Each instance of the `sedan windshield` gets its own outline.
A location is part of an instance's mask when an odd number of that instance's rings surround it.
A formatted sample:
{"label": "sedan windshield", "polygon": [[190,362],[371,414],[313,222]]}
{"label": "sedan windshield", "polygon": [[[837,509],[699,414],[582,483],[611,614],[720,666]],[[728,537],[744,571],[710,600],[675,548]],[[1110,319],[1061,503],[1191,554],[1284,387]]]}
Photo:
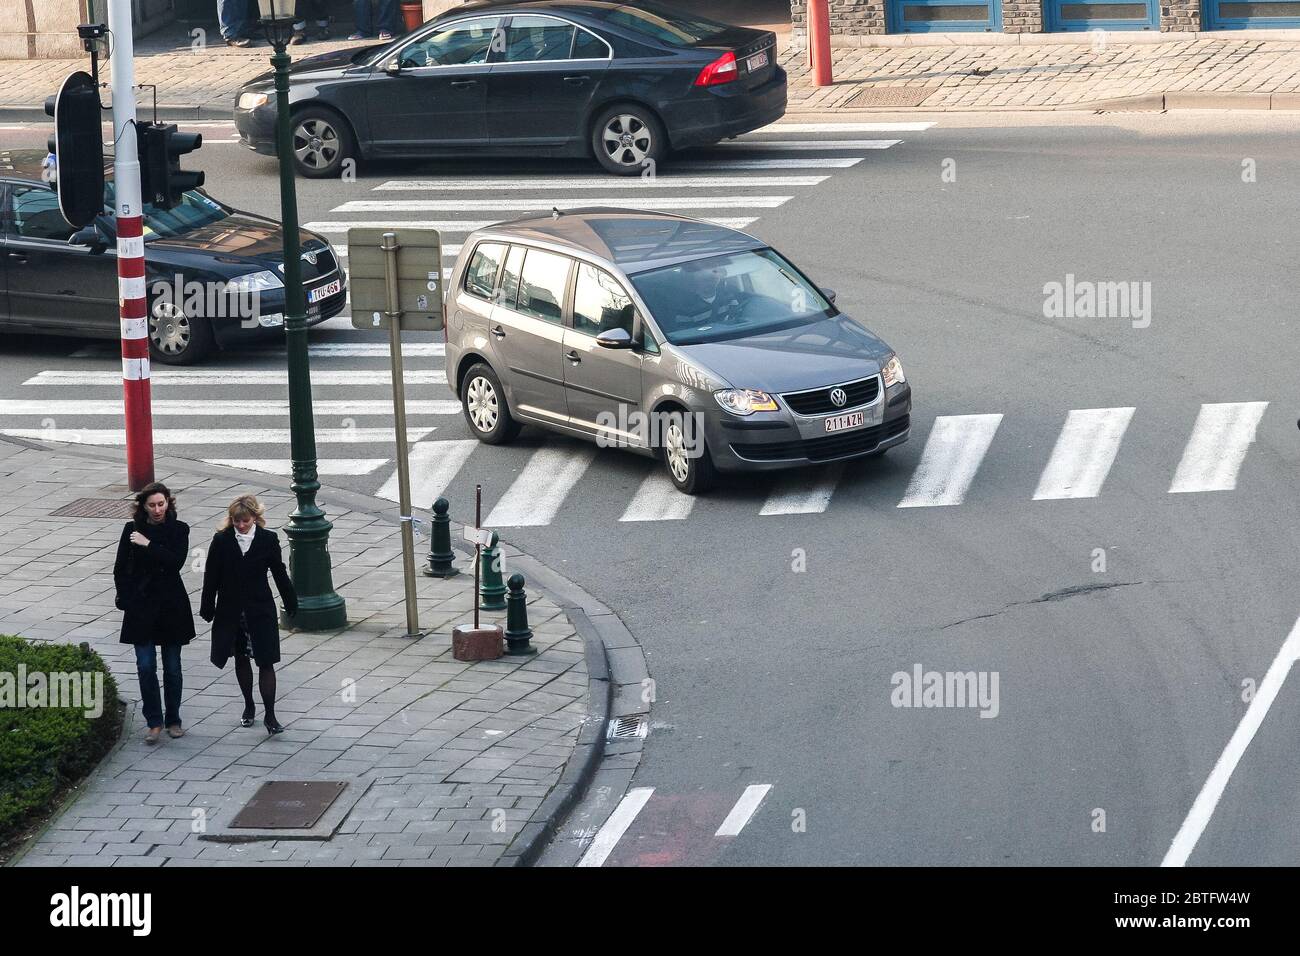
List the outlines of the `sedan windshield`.
{"label": "sedan windshield", "polygon": [[[145,205],[143,229],[146,241],[158,238],[170,238],[180,236],[195,229],[213,224],[229,217],[232,211],[214,199],[197,190],[192,190],[182,194],[180,202],[171,210],[160,210],[151,205]],[[115,199],[114,184],[110,179],[105,185],[105,209],[108,216],[113,216]]]}
{"label": "sedan windshield", "polygon": [[765,249],[718,256],[645,272],[631,277],[632,283],[664,335],[675,345],[691,345],[735,339],[818,321],[835,313],[831,305],[794,267],[773,250]]}

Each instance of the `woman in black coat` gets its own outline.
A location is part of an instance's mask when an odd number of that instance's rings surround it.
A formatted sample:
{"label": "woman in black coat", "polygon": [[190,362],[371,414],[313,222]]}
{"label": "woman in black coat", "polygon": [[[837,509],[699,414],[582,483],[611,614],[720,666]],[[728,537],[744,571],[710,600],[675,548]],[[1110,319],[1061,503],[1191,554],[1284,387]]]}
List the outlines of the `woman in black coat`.
{"label": "woman in black coat", "polygon": [[265,711],[264,726],[271,735],[284,731],[274,714],[276,687],[275,665],[280,659],[278,616],[275,601],[268,582],[268,572],[273,577],[290,618],[297,613],[297,596],[283,561],[279,538],[265,526],[264,509],[253,495],[240,496],[229,506],[227,515],[209,548],[205,566],[200,617],[213,624],[211,662],[222,669],[233,654],[235,661],[235,672],[246,703],[240,724],[251,727],[255,714],[250,656],[259,667],[259,687]]}
{"label": "woman in black coat", "polygon": [[[189,526],[178,519],[174,499],[165,485],[153,482],[137,494],[135,517],[123,527],[114,565],[116,607],[124,613],[120,642],[134,645],[144,713],[148,726],[146,743],[157,743],[164,725],[174,739],[184,735],[179,709],[182,695],[181,648],[195,637],[192,607],[180,573],[188,557]],[[162,701],[157,678],[157,645],[161,645],[164,675]]]}

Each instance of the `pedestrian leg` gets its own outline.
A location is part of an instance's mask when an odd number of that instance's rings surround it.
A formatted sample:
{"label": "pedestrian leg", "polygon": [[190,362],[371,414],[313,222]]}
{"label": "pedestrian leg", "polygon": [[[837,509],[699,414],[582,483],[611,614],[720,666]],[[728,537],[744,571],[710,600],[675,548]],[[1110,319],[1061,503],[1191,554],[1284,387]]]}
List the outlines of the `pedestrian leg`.
{"label": "pedestrian leg", "polygon": [[163,721],[172,737],[183,736],[182,722],[180,714],[180,706],[183,693],[182,658],[182,644],[163,645],[161,654],[163,663],[163,694],[165,709]]}

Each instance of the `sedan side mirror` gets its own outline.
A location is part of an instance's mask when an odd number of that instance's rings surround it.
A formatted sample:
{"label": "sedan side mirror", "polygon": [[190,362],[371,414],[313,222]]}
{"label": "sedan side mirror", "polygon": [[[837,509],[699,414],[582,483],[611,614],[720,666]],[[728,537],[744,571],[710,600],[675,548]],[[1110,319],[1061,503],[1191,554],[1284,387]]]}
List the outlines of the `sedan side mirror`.
{"label": "sedan side mirror", "polygon": [[69,245],[89,247],[94,254],[101,253],[107,249],[107,244],[97,228],[92,225],[74,232],[67,240]]}
{"label": "sedan side mirror", "polygon": [[402,64],[399,56],[387,62],[384,69],[387,74],[394,77],[402,75]]}
{"label": "sedan side mirror", "polygon": [[632,349],[633,341],[631,334],[624,328],[619,327],[607,330],[599,334],[596,338],[597,344],[607,349]]}
{"label": "sedan side mirror", "polygon": [[835,303],[837,294],[833,289],[822,287],[820,290],[822,294],[831,304]]}

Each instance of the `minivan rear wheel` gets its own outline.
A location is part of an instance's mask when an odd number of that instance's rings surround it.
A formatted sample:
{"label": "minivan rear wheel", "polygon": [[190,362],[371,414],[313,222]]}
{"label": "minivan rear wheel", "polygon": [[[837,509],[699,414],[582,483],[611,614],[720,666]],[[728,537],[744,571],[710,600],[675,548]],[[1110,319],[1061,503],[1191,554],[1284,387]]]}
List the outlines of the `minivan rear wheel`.
{"label": "minivan rear wheel", "polygon": [[461,389],[462,405],[466,421],[470,429],[479,441],[493,445],[505,444],[513,440],[519,433],[521,426],[510,414],[499,378],[487,363],[473,365],[466,375]]}
{"label": "minivan rear wheel", "polygon": [[620,175],[639,175],[649,170],[653,173],[656,165],[664,160],[668,154],[668,140],[662,124],[653,112],[639,105],[623,104],[610,107],[597,116],[592,133],[592,149],[597,160],[607,171]]}
{"label": "minivan rear wheel", "polygon": [[683,413],[671,412],[665,428],[661,456],[670,478],[676,488],[687,495],[696,495],[709,491],[715,483],[717,474],[703,435],[696,436],[698,447],[693,450],[688,442],[683,422]]}

